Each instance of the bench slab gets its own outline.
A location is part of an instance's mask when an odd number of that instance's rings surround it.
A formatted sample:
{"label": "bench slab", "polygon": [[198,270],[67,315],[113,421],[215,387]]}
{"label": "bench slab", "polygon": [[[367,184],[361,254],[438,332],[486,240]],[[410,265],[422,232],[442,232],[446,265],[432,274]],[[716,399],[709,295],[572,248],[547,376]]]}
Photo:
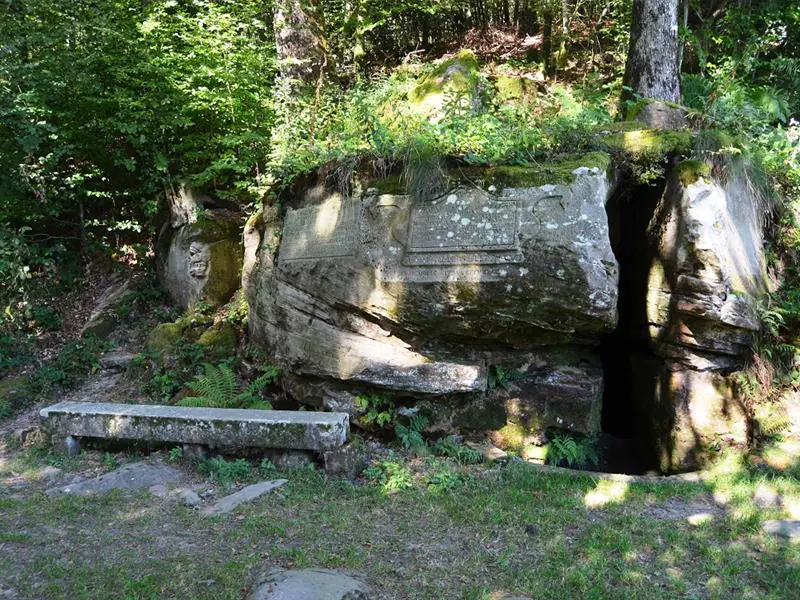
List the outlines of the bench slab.
{"label": "bench slab", "polygon": [[167,442],[204,445],[215,447],[252,447],[309,450],[320,452],[337,448],[346,443],[349,432],[349,418],[347,413],[206,408],[156,405],[133,405],[110,403],[62,402],[41,410],[40,415],[45,428],[53,435],[59,437],[80,437]]}

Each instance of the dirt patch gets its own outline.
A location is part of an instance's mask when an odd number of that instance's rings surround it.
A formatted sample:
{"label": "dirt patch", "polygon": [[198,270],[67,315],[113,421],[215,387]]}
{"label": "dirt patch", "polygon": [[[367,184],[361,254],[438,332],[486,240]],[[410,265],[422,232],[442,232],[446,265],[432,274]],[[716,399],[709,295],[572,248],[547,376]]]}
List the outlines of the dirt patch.
{"label": "dirt patch", "polygon": [[686,520],[699,515],[710,515],[713,517],[721,517],[726,513],[725,509],[714,502],[713,498],[709,496],[699,496],[694,498],[688,499],[677,497],[670,497],[661,504],[650,505],[643,507],[640,513],[643,517],[651,518],[660,521],[677,521]]}

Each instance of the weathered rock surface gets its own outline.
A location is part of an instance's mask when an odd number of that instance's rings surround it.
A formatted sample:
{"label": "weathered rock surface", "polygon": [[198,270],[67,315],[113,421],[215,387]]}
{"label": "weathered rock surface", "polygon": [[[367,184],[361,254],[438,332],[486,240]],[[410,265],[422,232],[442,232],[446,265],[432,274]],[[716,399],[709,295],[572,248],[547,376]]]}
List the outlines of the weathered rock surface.
{"label": "weathered rock surface", "polygon": [[133,405],[105,403],[63,402],[40,410],[40,415],[44,427],[55,437],[93,438],[174,442],[228,448],[272,448],[323,451],[339,447],[347,441],[350,423],[346,414],[303,411],[275,411],[151,405]]}
{"label": "weathered rock surface", "polygon": [[214,305],[223,305],[240,286],[241,255],[240,242],[240,225],[237,218],[213,216],[204,220],[183,226],[176,230],[166,230],[167,241],[159,242],[166,250],[166,256],[159,266],[159,274],[163,285],[174,301],[185,309],[202,299]]}
{"label": "weathered rock surface", "polygon": [[249,597],[250,600],[369,600],[373,597],[368,586],[354,577],[330,570],[321,569],[285,570],[276,569],[266,573]]}
{"label": "weathered rock surface", "polygon": [[760,327],[757,311],[758,300],[766,291],[762,209],[743,181],[734,177],[726,186],[699,176],[694,182],[686,181],[673,174],[657,207],[649,228],[653,255],[647,282],[646,319],[653,359],[641,360],[634,368],[650,438],[661,469],[668,471],[689,469],[698,465],[708,444],[719,439],[732,443],[746,443],[746,414],[742,401],[736,398],[726,374],[743,363]]}
{"label": "weathered rock surface", "polygon": [[170,215],[169,220],[162,228],[158,242],[158,273],[162,284],[174,301],[185,309],[202,299],[214,305],[223,305],[240,286],[240,276],[242,263],[241,240],[241,226],[239,216],[211,198],[188,185],[183,184],[176,190],[171,190],[166,194]]}
{"label": "weathered rock surface", "polygon": [[800,521],[780,520],[770,520],[763,523],[763,531],[768,534],[788,539],[794,542],[800,541]]}
{"label": "weathered rock surface", "polygon": [[95,478],[64,486],[47,490],[48,495],[62,493],[67,494],[84,495],[105,493],[115,489],[126,490],[148,489],[157,486],[167,486],[181,482],[186,477],[182,472],[172,467],[161,464],[151,464],[141,462],[125,465],[114,471],[99,476]]}
{"label": "weathered rock surface", "polygon": [[101,338],[106,338],[113,330],[119,319],[117,308],[130,292],[128,279],[113,284],[106,290],[97,302],[91,313],[89,318],[81,331],[81,335],[85,337],[90,336],[95,336]]}
{"label": "weathered rock surface", "polygon": [[202,515],[211,517],[223,515],[231,512],[244,503],[250,502],[282,486],[287,483],[287,479],[279,479],[275,480],[265,481],[248,486],[234,493],[224,497],[219,500],[212,505],[202,510]]}
{"label": "weathered rock surface", "polygon": [[[563,178],[518,168],[449,173],[449,192],[427,201],[416,200],[399,189],[385,189],[391,182],[381,181],[349,198],[317,186],[287,201],[289,209],[282,221],[274,212],[260,217],[261,251],[246,277],[252,337],[283,367],[285,389],[301,401],[318,406],[327,400],[321,389],[334,390],[344,401],[341,391],[376,390],[399,397],[425,399],[433,409],[438,403],[459,405],[450,415],[464,413],[464,403],[484,403],[497,366],[521,371],[494,406],[515,402],[529,422],[590,432],[598,429],[602,387],[599,359],[592,349],[616,325],[617,263],[611,249],[605,205],[611,191],[607,157],[591,155],[564,168]],[[477,426],[486,428],[485,417],[479,416]],[[252,246],[245,253],[255,258]]]}

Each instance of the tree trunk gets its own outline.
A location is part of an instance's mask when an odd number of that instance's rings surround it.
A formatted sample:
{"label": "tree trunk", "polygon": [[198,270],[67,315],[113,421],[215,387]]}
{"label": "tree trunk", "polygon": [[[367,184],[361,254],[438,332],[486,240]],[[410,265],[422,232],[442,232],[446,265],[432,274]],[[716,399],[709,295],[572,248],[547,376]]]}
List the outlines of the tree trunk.
{"label": "tree trunk", "polygon": [[[659,119],[664,119],[669,112],[664,102],[676,103],[680,101],[678,24],[678,10],[679,0],[634,0],[634,4],[630,46],[625,75],[625,86],[631,90],[624,92],[623,100],[642,98],[658,101],[646,105],[636,118],[654,126],[669,128],[676,127],[678,123],[658,122]],[[653,116],[653,111],[659,114]]]}
{"label": "tree trunk", "polygon": [[318,0],[277,0],[274,6],[274,27],[280,78],[297,84],[316,85],[327,65],[327,52],[322,29]]}

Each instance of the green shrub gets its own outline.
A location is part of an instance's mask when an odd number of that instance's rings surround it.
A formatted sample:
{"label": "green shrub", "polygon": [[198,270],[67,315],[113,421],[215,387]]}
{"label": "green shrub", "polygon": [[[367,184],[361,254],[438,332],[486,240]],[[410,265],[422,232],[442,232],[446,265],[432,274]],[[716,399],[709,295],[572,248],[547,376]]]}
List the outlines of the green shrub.
{"label": "green shrub", "polygon": [[393,493],[414,487],[414,478],[410,471],[403,465],[397,461],[389,460],[382,460],[377,463],[369,467],[364,471],[364,475],[381,486],[384,492],[389,493]]}
{"label": "green shrub", "polygon": [[251,475],[251,466],[247,460],[241,458],[229,461],[222,457],[217,457],[205,460],[198,462],[198,470],[203,474],[213,479],[223,485],[229,485],[236,481],[246,478]]}

